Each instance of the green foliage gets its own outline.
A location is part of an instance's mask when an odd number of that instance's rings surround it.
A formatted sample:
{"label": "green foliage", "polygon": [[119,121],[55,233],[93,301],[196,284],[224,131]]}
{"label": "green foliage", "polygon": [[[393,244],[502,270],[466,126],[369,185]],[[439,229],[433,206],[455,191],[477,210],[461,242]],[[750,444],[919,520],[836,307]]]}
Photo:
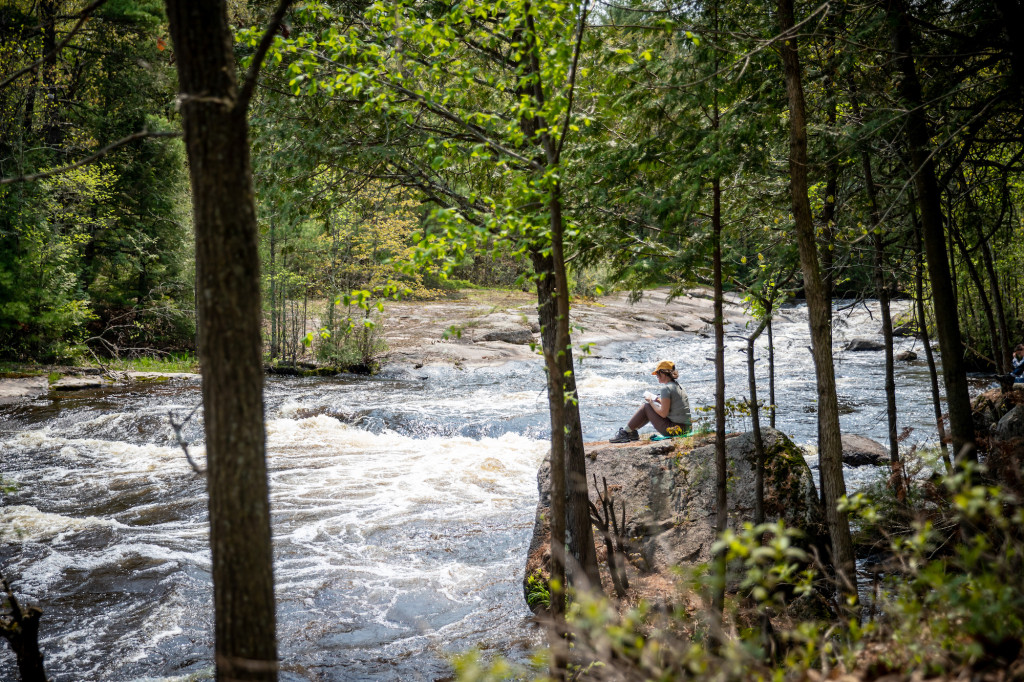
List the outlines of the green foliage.
{"label": "green foliage", "polygon": [[[87,341],[104,353],[118,344],[113,340],[90,341],[98,331],[105,331],[126,309],[149,310],[154,304],[178,309],[191,307],[192,295],[189,277],[190,242],[183,144],[176,140],[141,140],[117,148],[99,161],[32,182],[0,185],[0,356],[62,362],[82,357]],[[111,0],[97,9],[86,29],[78,32],[53,63],[19,77],[0,92],[0,177],[12,177],[61,168],[108,144],[140,130],[170,131],[168,104],[174,93],[173,69],[164,48],[163,7],[159,0]],[[38,30],[46,4],[13,1],[0,12],[0,58],[6,74],[42,56],[45,30]],[[58,36],[71,29],[82,2],[59,5],[56,32]],[[137,315],[139,325],[161,324],[163,315]],[[182,334],[173,339],[153,338],[146,343],[181,343]]]}
{"label": "green foliage", "polygon": [[[725,406],[726,430],[730,432],[742,432],[749,431],[751,427],[751,413],[749,401],[744,398],[726,398]],[[693,429],[694,433],[714,433],[716,413],[714,405],[694,407]],[[765,406],[764,401],[758,400],[759,407],[763,410]]]}
{"label": "green foliage", "polygon": [[527,587],[526,598],[527,602],[530,607],[537,607],[550,608],[550,591],[547,582],[539,573],[536,572],[527,578]]}
{"label": "green foliage", "polygon": [[[373,369],[377,366],[379,358],[386,352],[387,346],[383,338],[379,317],[379,311],[364,304],[362,306],[350,300],[339,299],[329,302],[323,318],[328,322],[316,335],[308,334],[305,345],[314,347],[317,359],[329,365],[345,368],[360,367]],[[344,303],[343,309],[336,307]]]}
{"label": "green foliage", "polygon": [[[888,529],[900,526],[899,519],[885,516],[872,498],[862,493],[842,502],[843,508],[888,540],[888,558],[870,604],[857,620],[837,613],[830,618],[820,607],[833,590],[798,542],[801,534],[779,522],[725,531],[712,550],[725,552],[733,592],[727,601],[725,626],[720,628],[708,608],[693,607],[693,601],[706,598],[717,577],[708,565],[683,573],[676,593],[662,596],[673,608],[666,610],[644,601],[629,609],[598,595],[577,593],[568,611],[577,679],[682,679],[765,680],[801,679],[825,669],[871,677],[893,671],[905,676],[971,677],[971,671],[1008,667],[1018,656],[1024,636],[1024,575],[1024,506],[1019,498],[997,485],[976,483],[985,471],[970,468],[937,483],[943,505],[921,503],[914,527],[892,535]],[[459,680],[507,679],[513,669],[518,679],[541,679],[535,671],[500,660],[488,662],[473,653],[458,664]],[[769,633],[762,626],[767,618],[774,625]]]}
{"label": "green foliage", "polygon": [[115,359],[104,363],[108,368],[118,371],[182,373],[197,373],[199,368],[197,356],[190,353],[168,353],[156,355],[144,355],[136,357]]}

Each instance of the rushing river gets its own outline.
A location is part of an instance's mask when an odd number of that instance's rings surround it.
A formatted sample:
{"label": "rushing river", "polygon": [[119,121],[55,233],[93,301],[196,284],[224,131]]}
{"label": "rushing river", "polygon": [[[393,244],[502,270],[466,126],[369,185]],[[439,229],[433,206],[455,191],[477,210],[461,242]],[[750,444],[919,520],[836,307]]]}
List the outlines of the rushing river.
{"label": "rushing river", "polygon": [[[449,655],[475,646],[521,658],[540,640],[522,598],[520,583],[536,502],[536,469],[545,451],[547,409],[540,363],[512,363],[497,367],[464,370],[447,367],[385,370],[380,376],[267,380],[266,411],[278,603],[278,637],[284,680],[436,680],[450,677]],[[41,640],[53,680],[192,680],[212,676],[212,612],[204,482],[190,471],[167,419],[184,417],[201,400],[198,382],[122,386],[43,398],[0,409],[0,474],[19,485],[0,508],[0,567],[24,600],[44,608]],[[674,359],[694,408],[713,403],[713,340],[709,336],[683,334],[605,346],[579,364],[578,378],[586,440],[606,439],[626,420],[654,380],[649,371],[658,359]],[[843,430],[886,442],[882,352],[842,352],[850,337],[879,338],[877,310],[861,306],[838,314],[835,334],[836,364]],[[814,377],[804,308],[785,308],[775,325],[779,426],[801,443],[813,443],[816,426]],[[924,359],[896,367],[900,426],[914,429],[906,445],[935,441],[934,426]],[[726,353],[728,397],[746,395],[745,329],[732,326]],[[198,415],[183,430],[202,461],[202,425]],[[7,645],[0,645],[0,679],[16,678],[14,659]],[[767,397],[765,339],[758,346],[761,397]],[[847,469],[848,487],[858,487],[878,472]],[[913,339],[900,339],[897,350],[921,348]],[[729,428],[745,428],[741,418]]]}

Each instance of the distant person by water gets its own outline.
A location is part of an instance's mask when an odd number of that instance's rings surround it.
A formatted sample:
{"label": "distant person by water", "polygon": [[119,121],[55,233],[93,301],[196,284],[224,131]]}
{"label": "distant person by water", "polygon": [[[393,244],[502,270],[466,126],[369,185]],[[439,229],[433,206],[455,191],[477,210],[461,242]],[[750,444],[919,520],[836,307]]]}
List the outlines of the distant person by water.
{"label": "distant person by water", "polygon": [[657,376],[661,385],[660,394],[656,396],[652,393],[645,393],[644,402],[630,420],[625,428],[621,428],[609,442],[614,443],[625,443],[639,440],[639,429],[649,423],[664,437],[689,432],[692,423],[687,393],[677,382],[678,372],[671,361],[660,361],[652,374]]}
{"label": "distant person by water", "polygon": [[1011,372],[1014,377],[1014,383],[1024,383],[1024,344],[1018,344],[1015,349],[1012,359],[1012,370]]}

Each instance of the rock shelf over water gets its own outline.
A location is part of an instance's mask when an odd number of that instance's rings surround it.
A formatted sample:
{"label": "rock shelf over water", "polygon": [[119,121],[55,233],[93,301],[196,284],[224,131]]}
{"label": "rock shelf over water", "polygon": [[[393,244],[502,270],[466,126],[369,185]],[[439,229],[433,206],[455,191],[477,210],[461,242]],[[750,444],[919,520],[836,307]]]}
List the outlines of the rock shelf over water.
{"label": "rock shelf over water", "polygon": [[[626,537],[632,540],[631,583],[644,584],[644,578],[655,574],[671,584],[675,566],[690,566],[709,561],[716,537],[715,526],[716,475],[714,435],[673,441],[622,444],[592,443],[586,445],[587,463],[591,499],[597,499],[593,476],[601,487],[605,479],[618,504],[626,506]],[[765,453],[764,498],[766,522],[782,519],[788,526],[802,529],[807,547],[813,546],[824,553],[828,540],[824,516],[809,468],[800,449],[782,432],[763,428]],[[728,496],[729,526],[735,528],[754,520],[755,483],[755,459],[752,432],[727,436]],[[545,459],[538,472],[539,498],[533,534],[527,559],[524,581],[537,572],[546,577],[550,537],[550,463]]]}

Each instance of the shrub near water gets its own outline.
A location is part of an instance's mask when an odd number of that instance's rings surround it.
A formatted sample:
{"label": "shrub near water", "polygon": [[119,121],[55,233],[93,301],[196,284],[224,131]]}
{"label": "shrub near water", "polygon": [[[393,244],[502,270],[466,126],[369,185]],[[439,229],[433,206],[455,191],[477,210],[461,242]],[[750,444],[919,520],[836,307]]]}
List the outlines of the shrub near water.
{"label": "shrub near water", "polygon": [[[888,557],[871,603],[854,610],[835,603],[833,586],[793,543],[794,532],[779,523],[727,532],[718,543],[730,562],[729,584],[737,589],[727,601],[724,623],[718,624],[704,595],[714,578],[706,568],[678,581],[679,591],[659,607],[642,601],[634,608],[579,593],[568,611],[574,678],[598,680],[802,680],[853,674],[856,679],[869,679],[900,672],[900,680],[967,676],[962,679],[1024,679],[1024,551],[1021,546],[1024,515],[1019,499],[999,486],[973,484],[984,472],[972,471],[944,479],[937,490],[945,505],[932,507],[906,531],[893,535],[888,529],[900,524],[882,515],[867,495],[859,494],[843,502],[849,512],[887,544]],[[477,651],[455,660],[460,680],[544,679],[539,659],[531,669],[502,660],[485,662]]]}

